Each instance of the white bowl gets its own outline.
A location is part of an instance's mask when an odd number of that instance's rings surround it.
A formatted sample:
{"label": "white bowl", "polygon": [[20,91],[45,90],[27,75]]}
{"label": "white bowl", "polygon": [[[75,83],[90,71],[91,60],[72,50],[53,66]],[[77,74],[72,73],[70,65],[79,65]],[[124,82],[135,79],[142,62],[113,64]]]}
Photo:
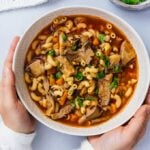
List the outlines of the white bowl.
{"label": "white bowl", "polygon": [[[94,8],[85,7],[81,7],[75,6],[77,7],[71,7],[54,10],[50,12],[44,16],[40,18],[34,23],[30,27],[24,34],[21,39],[17,47],[15,54],[13,66],[14,71],[16,79],[16,85],[18,94],[22,102],[26,108],[35,118],[48,127],[61,132],[73,135],[85,136],[101,134],[105,132],[109,131],[123,124],[131,118],[143,102],[147,92],[149,84],[150,78],[150,71],[149,66],[150,66],[148,54],[146,49],[141,39],[134,29],[128,24],[123,20],[117,16],[105,10]],[[132,98],[122,111],[111,119],[110,120],[98,125],[84,128],[69,126],[52,120],[43,115],[43,114],[36,104],[32,101],[29,95],[26,85],[24,81],[24,63],[26,54],[29,46],[31,42],[41,30],[49,24],[52,20],[54,18],[61,15],[74,15],[77,14],[84,14],[88,15],[97,16],[105,19],[112,23],[122,31],[128,38],[134,47],[136,51],[138,59],[139,65],[139,80],[135,91]]]}
{"label": "white bowl", "polygon": [[109,0],[112,2],[117,5],[126,8],[124,9],[133,10],[140,10],[150,7],[150,0],[147,0],[138,4],[134,5],[126,4],[123,2],[119,0]]}

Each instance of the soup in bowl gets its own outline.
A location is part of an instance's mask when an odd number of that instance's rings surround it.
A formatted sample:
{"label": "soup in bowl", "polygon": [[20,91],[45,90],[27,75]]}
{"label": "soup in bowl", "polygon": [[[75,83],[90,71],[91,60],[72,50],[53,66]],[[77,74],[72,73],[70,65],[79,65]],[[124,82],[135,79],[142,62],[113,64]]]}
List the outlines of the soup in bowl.
{"label": "soup in bowl", "polygon": [[[149,76],[145,74],[146,70],[141,67],[144,66],[147,68],[147,74],[149,74],[148,64],[149,65],[148,55],[141,40],[135,31],[127,24],[119,18],[104,11],[91,8],[72,7],[74,8],[66,8],[54,11],[45,16],[32,25],[22,38],[15,55],[15,60],[14,67],[17,84],[17,89],[22,101],[31,114],[48,126],[59,131],[76,135],[90,135],[101,134],[126,122],[135,112],[142,103],[146,94],[149,82]],[[140,61],[144,56],[145,62]],[[21,75],[17,73],[21,71]],[[139,93],[142,89],[143,93]],[[23,83],[21,87],[20,82]],[[19,64],[19,70],[17,67]],[[22,59],[20,60],[19,55]]]}

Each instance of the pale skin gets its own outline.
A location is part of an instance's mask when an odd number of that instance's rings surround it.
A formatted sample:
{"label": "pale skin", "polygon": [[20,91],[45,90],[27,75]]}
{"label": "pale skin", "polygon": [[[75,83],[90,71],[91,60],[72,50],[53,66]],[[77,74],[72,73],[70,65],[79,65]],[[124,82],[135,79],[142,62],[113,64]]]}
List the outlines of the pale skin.
{"label": "pale skin", "polygon": [[11,46],[5,61],[3,70],[2,79],[0,85],[0,113],[4,122],[6,126],[17,132],[24,133],[28,134],[33,132],[35,128],[35,122],[34,120],[28,113],[18,98],[16,94],[15,84],[15,80],[14,75],[12,69],[12,64],[14,52],[17,44],[19,40],[19,37],[15,37],[12,42]]}
{"label": "pale skin", "polygon": [[[15,80],[14,75],[12,69],[12,62],[15,49],[17,44],[19,40],[19,37],[15,37],[10,47],[10,49],[7,56],[3,70],[2,80],[0,84],[0,112],[2,116],[2,118],[6,126],[13,130],[17,132],[28,134],[34,132],[35,128],[35,121],[28,113],[18,98],[16,94],[15,84]],[[131,150],[138,142],[142,137],[144,134],[149,120],[150,114],[150,89],[149,91],[144,105],[140,107],[132,119],[125,125],[117,128],[102,135],[95,136],[91,137],[87,137],[92,146],[95,150]]]}

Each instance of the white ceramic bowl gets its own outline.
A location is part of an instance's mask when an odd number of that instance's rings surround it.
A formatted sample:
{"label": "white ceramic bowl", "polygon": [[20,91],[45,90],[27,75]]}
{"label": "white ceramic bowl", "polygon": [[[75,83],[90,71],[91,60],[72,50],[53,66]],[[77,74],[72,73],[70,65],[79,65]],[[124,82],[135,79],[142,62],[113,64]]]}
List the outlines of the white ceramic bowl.
{"label": "white ceramic bowl", "polygon": [[[117,16],[104,10],[95,8],[83,7],[71,7],[67,8],[63,8],[52,11],[40,18],[34,23],[30,27],[24,34],[21,39],[15,53],[14,62],[13,66],[16,79],[16,85],[18,94],[22,102],[30,113],[32,115],[39,121],[44,124],[48,127],[61,132],[73,135],[77,135],[84,136],[101,134],[108,131],[113,129],[123,124],[131,118],[143,102],[147,92],[149,84],[150,78],[150,72],[149,65],[150,67],[149,58],[146,49],[141,39],[134,29],[128,24],[123,20]],[[128,38],[134,47],[136,51],[138,59],[139,65],[139,79],[137,87],[131,100],[120,113],[108,121],[96,126],[85,128],[74,127],[59,123],[50,119],[45,116],[31,99],[28,92],[26,85],[24,81],[24,62],[27,51],[29,46],[31,42],[39,32],[51,22],[53,18],[62,15],[73,15],[75,14],[83,14],[95,16],[98,16],[107,20],[112,23],[120,29]]]}

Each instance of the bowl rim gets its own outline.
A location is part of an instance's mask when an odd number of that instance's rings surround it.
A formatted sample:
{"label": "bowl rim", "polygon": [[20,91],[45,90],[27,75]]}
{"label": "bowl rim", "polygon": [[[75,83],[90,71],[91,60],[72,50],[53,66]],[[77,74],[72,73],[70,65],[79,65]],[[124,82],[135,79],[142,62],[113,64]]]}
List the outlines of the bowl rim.
{"label": "bowl rim", "polygon": [[[100,8],[84,6],[80,6],[76,5],[77,6],[70,6],[57,8],[50,11],[39,17],[26,29],[19,42],[16,49],[13,60],[13,70],[15,74],[16,72],[16,66],[15,68],[16,63],[16,59],[15,59],[19,50],[21,43],[26,34],[30,29],[32,27],[43,18],[46,17],[52,13],[63,10],[70,9],[89,9],[102,12],[107,15],[108,15],[112,18],[116,18],[118,20],[128,28],[130,28],[130,29],[135,36],[139,41],[144,50],[145,55],[147,55],[146,60],[147,64],[150,64],[148,53],[144,44],[142,40],[135,30],[124,20],[115,14],[113,12],[113,14],[107,10],[102,9]],[[17,92],[19,96],[21,101],[30,114],[39,121],[43,124],[52,129],[59,132],[71,135],[84,136],[90,136],[99,134],[101,134],[96,132],[98,131],[93,131],[92,133],[84,132],[82,134],[80,130],[79,132],[73,131],[65,130],[55,127],[51,125],[49,125],[40,118],[31,110],[29,108],[26,104],[24,99],[22,98],[20,89],[19,88],[16,83],[16,86]],[[119,126],[120,126],[126,122],[134,115],[137,110],[142,104],[146,95],[150,81],[150,68],[148,71],[148,81],[146,85],[146,89],[143,93],[143,98],[138,104],[132,113],[129,113],[131,114],[125,117],[127,118],[123,120],[125,121],[121,121],[118,123],[116,123],[116,125],[112,127],[110,127],[102,131],[102,133],[104,133],[113,129]],[[63,125],[65,126],[73,128],[79,128],[77,127],[69,126],[67,125]],[[92,128],[93,127],[89,127],[88,129]],[[84,127],[80,129],[85,129]],[[60,122],[59,124],[61,124]],[[98,125],[97,126],[98,128]]]}

